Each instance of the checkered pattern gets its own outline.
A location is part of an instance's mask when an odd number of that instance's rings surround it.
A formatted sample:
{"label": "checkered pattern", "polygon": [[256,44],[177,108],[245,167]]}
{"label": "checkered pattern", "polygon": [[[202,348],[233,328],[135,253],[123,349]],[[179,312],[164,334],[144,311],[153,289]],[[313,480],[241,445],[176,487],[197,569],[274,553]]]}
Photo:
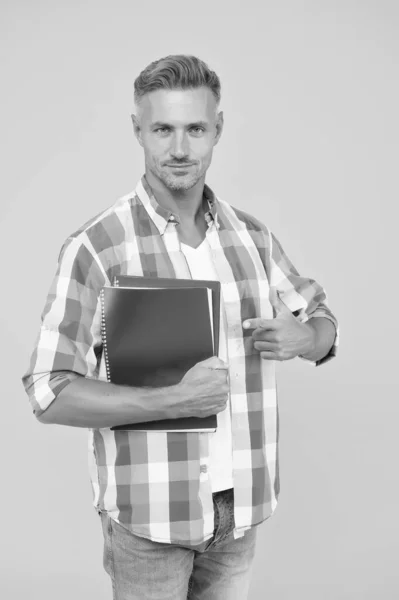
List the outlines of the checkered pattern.
{"label": "checkered pattern", "polygon": [[[218,198],[205,185],[204,198],[208,228],[206,233],[220,281],[226,315],[232,428],[236,536],[269,517],[275,508],[279,492],[278,453],[278,418],[274,362],[261,359],[258,351],[254,350],[250,330],[243,330],[242,322],[249,317],[273,318],[273,310],[269,300],[269,285],[277,288],[284,303],[304,322],[311,317],[326,317],[337,326],[336,320],[326,305],[325,292],[315,281],[299,276],[276,239],[262,223]],[[191,278],[177,233],[178,216],[157,204],[144,175],[134,193],[126,196],[88,222],[66,240],[61,250],[57,269],[42,315],[41,329],[23,382],[36,416],[40,416],[69,382],[78,376],[106,380],[101,340],[101,315],[100,292],[103,285],[112,285],[115,275],[132,275],[177,278]],[[194,545],[209,539],[213,531],[213,509],[211,485],[208,472],[209,462],[208,433],[131,432],[97,429],[89,431],[89,461],[95,508],[105,511],[134,533],[156,541]],[[338,342],[338,332],[333,347],[320,364],[335,356]]]}

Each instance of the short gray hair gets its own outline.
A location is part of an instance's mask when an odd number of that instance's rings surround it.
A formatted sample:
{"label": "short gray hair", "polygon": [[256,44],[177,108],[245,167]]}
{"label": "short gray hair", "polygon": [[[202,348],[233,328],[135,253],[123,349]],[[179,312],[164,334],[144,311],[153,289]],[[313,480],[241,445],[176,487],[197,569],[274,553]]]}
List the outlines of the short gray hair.
{"label": "short gray hair", "polygon": [[134,83],[134,97],[135,103],[138,107],[143,96],[150,92],[160,89],[167,89],[171,90],[178,89],[182,90],[193,89],[204,86],[209,88],[212,92],[218,105],[221,98],[221,86],[219,78],[215,72],[211,70],[205,62],[194,56],[193,55],[178,55],[171,55],[157,60],[151,63],[139,74]]}

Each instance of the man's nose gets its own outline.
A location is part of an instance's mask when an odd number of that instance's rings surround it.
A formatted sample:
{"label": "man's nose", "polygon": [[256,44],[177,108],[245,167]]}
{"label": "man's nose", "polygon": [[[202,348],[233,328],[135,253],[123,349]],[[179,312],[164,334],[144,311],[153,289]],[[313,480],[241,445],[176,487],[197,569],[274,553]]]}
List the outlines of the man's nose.
{"label": "man's nose", "polygon": [[173,138],[172,145],[170,151],[173,156],[180,159],[187,155],[188,155],[188,142],[187,138],[185,134],[177,134]]}

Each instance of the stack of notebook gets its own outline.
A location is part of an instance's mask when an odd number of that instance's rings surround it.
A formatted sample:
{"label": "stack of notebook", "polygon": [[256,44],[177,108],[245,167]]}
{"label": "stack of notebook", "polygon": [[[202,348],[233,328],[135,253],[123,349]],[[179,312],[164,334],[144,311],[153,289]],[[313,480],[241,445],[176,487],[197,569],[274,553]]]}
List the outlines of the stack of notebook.
{"label": "stack of notebook", "polygon": [[[220,307],[220,281],[182,279],[152,278],[129,276],[118,276],[114,282],[114,286],[105,286],[101,292],[103,350],[108,382],[135,387],[166,387],[179,383],[187,371],[197,363],[218,354]],[[217,424],[216,414],[204,418],[192,417],[163,420],[115,426],[112,430],[161,431],[215,431]]]}

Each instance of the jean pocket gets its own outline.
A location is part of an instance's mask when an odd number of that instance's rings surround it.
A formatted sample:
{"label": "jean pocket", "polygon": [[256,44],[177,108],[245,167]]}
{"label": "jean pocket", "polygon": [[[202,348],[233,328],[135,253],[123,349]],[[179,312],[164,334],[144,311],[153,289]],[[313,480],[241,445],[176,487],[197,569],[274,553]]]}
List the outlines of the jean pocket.
{"label": "jean pocket", "polygon": [[100,515],[102,526],[104,540],[103,557],[103,565],[106,572],[113,578],[113,561],[112,538],[112,524],[111,519],[105,511],[101,511]]}

